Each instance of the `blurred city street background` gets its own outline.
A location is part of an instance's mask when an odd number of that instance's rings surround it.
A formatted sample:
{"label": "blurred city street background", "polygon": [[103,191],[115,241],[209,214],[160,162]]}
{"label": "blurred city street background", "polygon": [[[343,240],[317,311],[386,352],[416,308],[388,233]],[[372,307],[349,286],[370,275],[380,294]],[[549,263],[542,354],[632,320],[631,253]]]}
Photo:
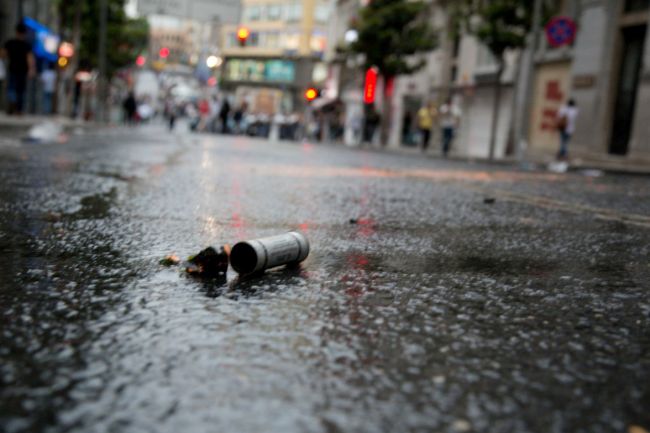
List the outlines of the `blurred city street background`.
{"label": "blurred city street background", "polygon": [[[0,269],[0,432],[587,432],[648,433],[650,426],[650,46],[648,0],[430,0],[214,0],[0,1]],[[205,248],[292,231],[301,231],[310,240],[311,254],[302,264],[244,278],[231,269],[222,278],[197,278],[160,260],[172,254],[184,259]]]}

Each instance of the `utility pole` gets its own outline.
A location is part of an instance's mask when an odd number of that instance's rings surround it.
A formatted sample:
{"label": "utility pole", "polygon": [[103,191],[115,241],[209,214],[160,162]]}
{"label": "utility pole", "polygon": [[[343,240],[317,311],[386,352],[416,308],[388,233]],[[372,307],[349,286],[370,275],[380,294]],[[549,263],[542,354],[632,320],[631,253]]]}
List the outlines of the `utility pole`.
{"label": "utility pole", "polygon": [[519,75],[520,79],[524,80],[523,95],[519,109],[514,111],[517,117],[515,125],[514,136],[517,160],[521,161],[524,157],[524,141],[528,134],[530,119],[531,106],[534,92],[534,76],[535,56],[539,43],[541,28],[541,20],[543,0],[535,0],[532,21],[528,58],[524,65],[524,73]]}
{"label": "utility pole", "polygon": [[108,107],[106,101],[107,97],[106,93],[107,85],[107,55],[106,50],[107,28],[107,0],[100,0],[99,5],[100,7],[99,14],[100,12],[98,46],[98,68],[99,72],[96,95],[96,112],[97,114],[96,119],[101,122],[105,122],[107,119],[107,111]]}
{"label": "utility pole", "polygon": [[73,28],[72,31],[72,42],[75,49],[74,56],[70,59],[70,63],[65,71],[59,73],[63,74],[65,94],[65,101],[64,114],[69,117],[74,117],[75,113],[73,102],[74,97],[73,96],[75,84],[75,75],[79,67],[79,63],[81,36],[81,17],[83,4],[81,0],[76,0],[74,6]]}

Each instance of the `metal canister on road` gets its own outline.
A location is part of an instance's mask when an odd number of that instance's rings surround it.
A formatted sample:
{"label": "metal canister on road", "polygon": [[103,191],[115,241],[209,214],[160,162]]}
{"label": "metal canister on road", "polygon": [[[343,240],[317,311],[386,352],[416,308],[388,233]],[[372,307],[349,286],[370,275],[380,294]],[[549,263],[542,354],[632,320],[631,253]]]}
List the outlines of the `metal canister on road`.
{"label": "metal canister on road", "polygon": [[296,232],[287,232],[289,233],[263,238],[239,242],[233,246],[230,257],[230,261],[234,270],[240,274],[251,274],[282,265],[302,262],[309,255],[309,243],[306,237],[302,233]]}

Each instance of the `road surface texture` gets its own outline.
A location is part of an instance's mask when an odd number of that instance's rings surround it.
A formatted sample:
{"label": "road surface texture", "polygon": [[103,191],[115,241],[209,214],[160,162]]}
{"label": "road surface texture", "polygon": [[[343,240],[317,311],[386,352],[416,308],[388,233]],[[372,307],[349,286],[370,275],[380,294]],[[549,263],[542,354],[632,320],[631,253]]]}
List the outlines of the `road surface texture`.
{"label": "road surface texture", "polygon": [[[0,420],[1,432],[231,432],[235,433],[440,432],[626,432],[633,426],[650,428],[650,178],[525,172],[506,167],[455,162],[306,143],[274,143],[250,138],[176,133],[150,127],[81,131],[55,143],[24,143],[7,138],[0,142]],[[201,281],[158,263],[170,252],[185,258],[205,247],[295,230],[301,230],[311,239],[312,253],[299,269],[282,269],[243,281],[230,269],[226,281]]]}

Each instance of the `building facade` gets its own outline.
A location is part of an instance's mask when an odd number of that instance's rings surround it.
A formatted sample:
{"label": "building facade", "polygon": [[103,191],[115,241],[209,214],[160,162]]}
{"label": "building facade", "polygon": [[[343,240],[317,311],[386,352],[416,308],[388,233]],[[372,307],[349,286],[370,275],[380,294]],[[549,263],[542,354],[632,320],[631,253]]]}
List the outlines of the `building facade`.
{"label": "building facade", "polygon": [[162,15],[196,21],[204,22],[214,20],[215,18],[224,23],[230,23],[235,22],[239,19],[240,9],[240,0],[137,0],[136,9],[139,14],[145,16]]}
{"label": "building facade", "polygon": [[[570,156],[584,160],[611,160],[626,164],[650,164],[650,33],[647,28],[650,17],[650,0],[562,0],[554,3],[554,16],[570,17],[577,24],[577,34],[574,42],[554,49],[547,43],[543,21],[538,33],[529,35],[529,48],[536,41],[535,49],[515,50],[506,54],[506,68],[501,78],[502,92],[495,156],[539,160],[552,160],[558,151],[559,139],[556,127],[557,110],[572,97],[580,110],[570,148]],[[449,15],[441,2],[431,1],[429,11],[431,23],[438,35],[438,48],[426,55],[426,66],[415,74],[397,77],[394,88],[389,143],[391,147],[414,146],[419,143],[416,121],[417,109],[428,102],[440,103],[450,95],[462,109],[463,113],[451,154],[464,157],[488,157],[497,65],[489,52],[474,36],[466,34],[453,38],[449,29]],[[363,4],[352,0],[333,0],[336,15],[352,22]],[[348,89],[348,94],[360,94],[364,82],[357,73],[356,79],[344,79],[342,74],[339,87]],[[344,29],[334,26],[334,44],[343,42]],[[439,134],[433,133],[430,149],[439,149]]]}
{"label": "building facade", "polygon": [[626,164],[650,164],[650,33],[647,26],[650,21],[650,0],[576,0],[565,2],[564,13],[575,18],[579,29],[573,46],[553,50],[542,42],[536,53],[535,90],[528,132],[528,145],[527,153],[530,157],[551,156],[557,149],[557,133],[553,127],[555,113],[560,104],[570,97],[575,100],[580,110],[569,153],[575,157],[587,160],[604,160]]}
{"label": "building facade", "polygon": [[0,40],[4,41],[13,36],[15,26],[22,17],[29,17],[45,25],[55,28],[57,19],[55,2],[48,0],[0,0]]}
{"label": "building facade", "polygon": [[[493,107],[494,82],[497,66],[487,49],[470,35],[451,36],[451,19],[443,2],[431,1],[427,12],[431,25],[437,35],[437,49],[423,55],[425,66],[413,74],[400,76],[395,79],[392,98],[388,143],[389,148],[420,146],[421,139],[417,126],[417,111],[424,105],[432,103],[440,106],[449,96],[462,108],[463,114],[452,151],[452,155],[476,157],[487,157],[489,152],[488,146]],[[346,107],[346,126],[356,123],[352,120],[363,112],[362,105],[363,73],[349,58],[346,63],[338,63],[332,70],[341,91],[340,96]],[[519,59],[518,53],[513,52],[506,55],[506,69],[502,76],[502,98],[496,155],[502,155],[506,153],[513,109],[512,99],[517,63]],[[358,17],[358,12],[365,2],[361,0],[333,0],[337,22],[332,21],[330,33],[333,46],[346,44],[345,33]],[[430,151],[437,151],[441,146],[440,132],[435,130],[430,140]],[[378,92],[375,104],[381,110],[383,95]],[[346,143],[352,145],[354,141],[346,128]],[[329,54],[330,62],[337,57],[333,54]]]}
{"label": "building facade", "polygon": [[153,15],[148,17],[149,27],[149,43],[148,56],[154,69],[159,70],[169,69],[172,65],[182,65],[200,68],[208,55],[218,55],[220,48],[218,44],[218,34],[222,23],[218,17],[205,21],[165,15]]}
{"label": "building facade", "polygon": [[221,28],[225,24],[230,24],[238,22],[241,11],[241,4],[239,0],[138,0],[134,7],[138,14],[147,16],[150,30],[150,39],[148,56],[154,69],[159,70],[168,70],[187,66],[196,68],[201,78],[206,81],[211,73],[205,65],[205,59],[209,56],[219,54],[220,48],[219,44]]}
{"label": "building facade", "polygon": [[[237,100],[246,100],[253,112],[275,113],[301,110],[305,103],[303,93],[310,86],[322,84],[327,76],[327,70],[323,58],[327,45],[326,26],[330,11],[328,3],[318,0],[244,0],[242,6],[242,17],[238,25],[224,25],[222,31],[222,52],[225,62],[222,68],[221,79],[221,87],[234,93]],[[240,27],[246,28],[250,34],[243,46],[238,39],[237,32]]]}
{"label": "building facade", "polygon": [[[459,127],[451,151],[452,155],[475,157],[487,157],[489,152],[488,146],[493,107],[494,82],[496,78],[497,63],[486,48],[474,37],[468,34],[452,36],[450,18],[445,7],[439,2],[433,2],[429,11],[431,25],[437,35],[438,41],[437,48],[426,55],[426,64],[421,70],[411,75],[399,77],[396,81],[393,105],[394,109],[389,146],[395,147],[420,145],[421,138],[418,133],[417,124],[417,110],[430,102],[439,106],[449,97],[463,110]],[[502,94],[497,140],[496,155],[502,155],[506,152],[507,135],[512,113],[512,91],[518,57],[516,53],[507,53],[506,58],[506,68],[501,78]],[[441,132],[434,130],[429,145],[432,152],[441,151]]]}

